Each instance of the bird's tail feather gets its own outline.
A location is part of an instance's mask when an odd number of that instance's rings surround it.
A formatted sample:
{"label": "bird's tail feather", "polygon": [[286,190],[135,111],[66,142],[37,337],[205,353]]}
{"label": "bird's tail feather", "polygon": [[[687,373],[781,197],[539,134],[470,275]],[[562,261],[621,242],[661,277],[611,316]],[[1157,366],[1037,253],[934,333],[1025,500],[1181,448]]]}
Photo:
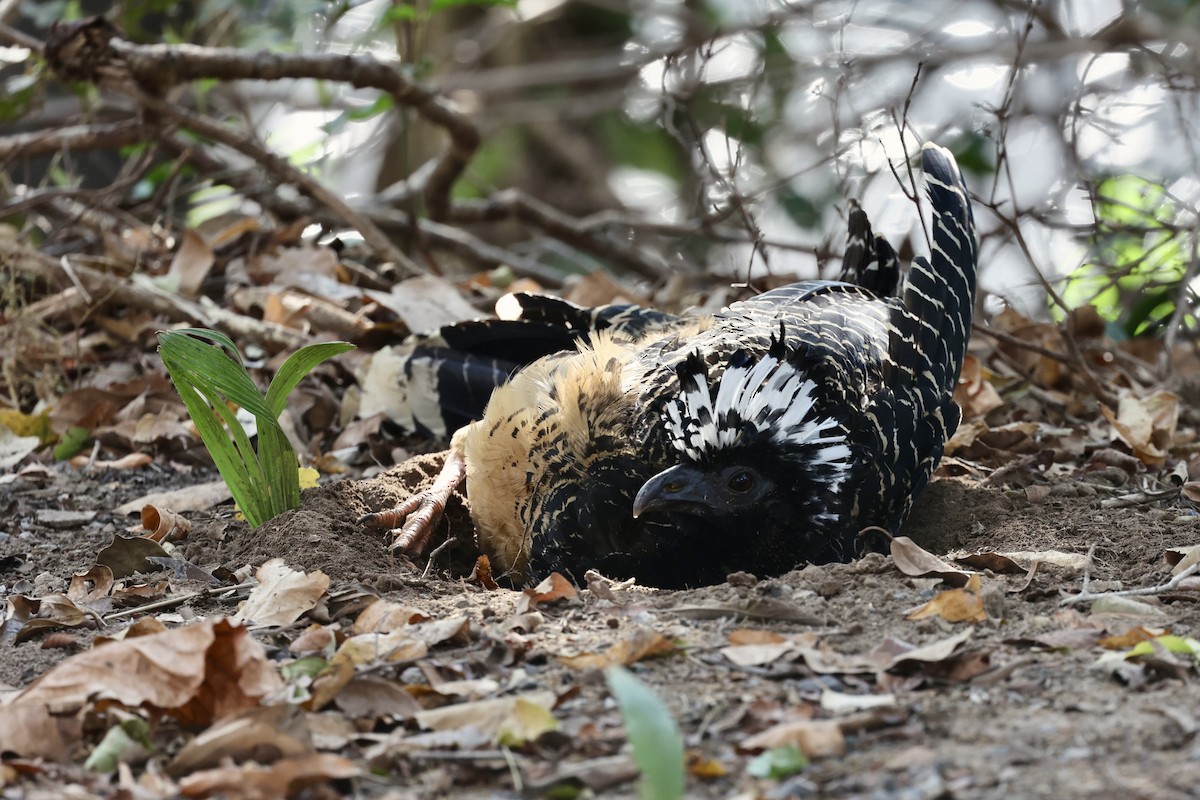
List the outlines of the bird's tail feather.
{"label": "bird's tail feather", "polygon": [[874,235],[868,216],[856,201],[851,200],[848,218],[848,238],[841,272],[838,280],[867,289],[879,297],[889,297],[895,294],[900,274],[899,260],[893,248],[883,237]]}
{"label": "bird's tail feather", "polygon": [[[912,341],[902,343],[914,347],[912,366],[920,381],[940,397],[953,391],[961,369],[972,324],[976,283],[977,255],[973,216],[967,190],[953,155],[946,149],[929,143],[923,147],[922,158],[928,195],[932,211],[932,237],[930,258],[915,258],[901,290],[899,312],[917,323]],[[893,325],[893,331],[912,327],[911,321],[906,325]]]}

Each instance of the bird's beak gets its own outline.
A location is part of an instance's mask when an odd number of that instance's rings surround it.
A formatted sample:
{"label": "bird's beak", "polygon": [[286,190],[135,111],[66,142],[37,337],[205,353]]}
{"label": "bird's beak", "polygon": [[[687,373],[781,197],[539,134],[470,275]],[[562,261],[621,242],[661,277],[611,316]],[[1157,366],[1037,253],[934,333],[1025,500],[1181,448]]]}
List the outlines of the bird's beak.
{"label": "bird's beak", "polygon": [[693,466],[681,464],[669,468],[652,477],[641,487],[634,500],[632,511],[632,517],[637,518],[648,511],[698,511],[711,506],[708,496],[708,488],[702,474]]}

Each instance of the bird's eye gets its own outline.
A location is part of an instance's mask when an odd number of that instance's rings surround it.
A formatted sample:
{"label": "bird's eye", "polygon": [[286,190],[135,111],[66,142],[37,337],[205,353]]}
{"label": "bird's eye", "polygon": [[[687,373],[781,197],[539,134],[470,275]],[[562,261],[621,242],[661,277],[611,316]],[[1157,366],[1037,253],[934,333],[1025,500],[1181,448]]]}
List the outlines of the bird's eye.
{"label": "bird's eye", "polygon": [[754,485],[755,479],[752,473],[743,470],[735,473],[731,476],[728,482],[728,486],[732,491],[742,493],[749,491]]}

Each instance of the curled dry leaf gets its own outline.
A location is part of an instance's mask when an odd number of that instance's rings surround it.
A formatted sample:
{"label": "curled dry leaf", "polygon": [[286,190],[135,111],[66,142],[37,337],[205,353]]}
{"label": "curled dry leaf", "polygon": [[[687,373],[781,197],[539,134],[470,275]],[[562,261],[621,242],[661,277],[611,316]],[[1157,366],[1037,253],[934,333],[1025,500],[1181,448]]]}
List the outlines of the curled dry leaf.
{"label": "curled dry leaf", "polygon": [[974,627],[967,629],[956,635],[930,643],[926,645],[899,653],[892,657],[886,669],[912,668],[921,669],[922,665],[935,664],[949,660],[958,653],[961,648],[974,634]]}
{"label": "curled dry leaf", "polygon": [[61,594],[50,594],[40,598],[31,598],[18,595],[10,595],[7,599],[7,610],[4,628],[6,635],[11,635],[15,630],[14,643],[20,643],[43,631],[63,627],[77,627],[95,617],[77,606],[68,596]]}
{"label": "curled dry leaf", "polygon": [[77,468],[89,467],[96,470],[128,470],[137,469],[153,463],[153,458],[149,453],[134,452],[116,459],[106,460],[92,460],[89,455],[78,455],[70,459],[70,463]]}
{"label": "curled dry leaf", "polygon": [[197,296],[204,281],[215,262],[215,256],[211,248],[200,235],[193,230],[187,230],[183,232],[180,245],[173,258],[168,271],[168,276],[175,281],[180,294],[193,298]]}
{"label": "curled dry leaf", "polygon": [[514,696],[461,703],[423,711],[416,714],[416,721],[424,730],[445,731],[473,728],[492,738],[496,737],[516,713],[524,713],[528,716],[527,712],[517,712],[519,704],[530,704],[539,708],[548,714],[555,704],[557,696],[551,691],[535,691]]}
{"label": "curled dry leaf", "polygon": [[220,503],[228,501],[232,497],[224,480],[218,480],[174,490],[150,493],[120,505],[115,509],[115,513],[121,515],[139,513],[144,506],[151,505],[170,508],[177,512],[207,510]]}
{"label": "curled dry leaf", "polygon": [[1004,405],[1004,401],[997,390],[986,378],[985,369],[974,355],[968,354],[964,360],[959,382],[954,392],[954,398],[962,410],[963,419],[971,419],[986,415],[991,411]]}
{"label": "curled dry leaf", "polygon": [[1170,630],[1165,628],[1149,628],[1141,626],[1134,626],[1121,633],[1100,638],[1095,642],[1106,649],[1115,650],[1124,650],[1132,648],[1139,643],[1152,640],[1170,634]]}
{"label": "curled dry leaf", "polygon": [[44,706],[60,710],[80,709],[90,702],[109,700],[130,707],[144,707],[163,711],[186,725],[204,726],[225,715],[258,705],[263,697],[282,688],[282,682],[272,665],[267,661],[262,646],[248,636],[245,628],[224,619],[217,619],[182,628],[115,642],[67,658],[11,698],[9,704]]}
{"label": "curled dry leaf", "polygon": [[799,719],[779,723],[742,741],[737,749],[747,752],[756,752],[791,745],[798,747],[808,758],[841,757],[845,751],[845,739],[839,723],[833,720]]}
{"label": "curled dry leaf", "polygon": [[720,651],[729,661],[740,666],[760,666],[775,662],[781,658],[801,652],[805,648],[813,649],[819,646],[818,636],[813,632],[804,632],[792,635],[785,635],[770,631],[747,629],[736,629],[729,636],[730,645]]}
{"label": "curled dry leaf", "polygon": [[362,676],[350,680],[337,696],[335,704],[350,717],[356,719],[384,720],[394,722],[411,719],[423,709],[410,693],[394,681],[368,676]]}
{"label": "curled dry leaf", "polygon": [[586,653],[573,656],[560,656],[558,660],[564,665],[574,669],[597,668],[602,669],[613,666],[627,666],[645,658],[668,654],[675,651],[675,644],[658,633],[647,628],[634,628],[630,633],[605,651],[597,653]]}
{"label": "curled dry leaf", "polygon": [[1116,413],[1103,404],[1101,410],[1112,426],[1114,432],[1146,466],[1158,467],[1163,465],[1174,438],[1179,412],[1179,397],[1172,392],[1160,390],[1142,399],[1128,393],[1120,397]]}
{"label": "curled dry leaf", "polygon": [[251,759],[262,763],[313,753],[312,737],[307,727],[304,712],[292,705],[271,705],[251,708],[222,719],[187,743],[166,768],[169,774],[177,778],[195,771],[215,766],[228,759],[237,762]]}
{"label": "curled dry leaf", "polygon": [[1200,562],[1200,545],[1194,545],[1176,548],[1170,548],[1164,551],[1163,557],[1167,564],[1172,567],[1172,576],[1177,575],[1192,567],[1196,563]]}
{"label": "curled dry leaf", "polygon": [[354,634],[375,633],[390,633],[412,624],[429,620],[430,616],[422,610],[398,604],[391,601],[377,599],[370,603],[356,618],[353,629]]}
{"label": "curled dry leaf", "polygon": [[537,609],[538,604],[562,600],[578,600],[578,592],[570,582],[559,573],[553,572],[535,587],[525,589],[517,604],[516,613],[520,614]]}
{"label": "curled dry leaf", "polygon": [[479,585],[491,591],[499,590],[499,586],[493,578],[490,560],[486,554],[479,555],[473,568],[467,580],[472,583]]}
{"label": "curled dry leaf", "polygon": [[48,706],[40,704],[0,706],[0,752],[9,753],[25,758],[43,758],[55,761],[66,761],[70,755],[72,747],[78,742],[82,733],[82,715],[58,713]]}
{"label": "curled dry leaf", "polygon": [[277,626],[289,625],[315,606],[328,589],[329,577],[320,570],[308,573],[292,569],[279,558],[267,560],[256,572],[256,577],[259,582],[233,618],[236,622],[249,621],[260,625]]}
{"label": "curled dry leaf", "polygon": [[908,537],[900,536],[892,538],[890,545],[890,552],[897,567],[902,573],[911,577],[937,577],[953,586],[961,587],[966,585],[972,573],[957,568],[920,547]]}
{"label": "curled dry leaf", "polygon": [[344,757],[323,753],[316,753],[299,757],[282,759],[267,767],[251,764],[200,771],[187,776],[180,781],[179,791],[183,797],[264,798],[281,798],[297,796],[303,789],[330,781],[357,777],[362,772],[354,763]]}
{"label": "curled dry leaf", "polygon": [[145,537],[157,542],[169,541],[173,542],[185,539],[191,530],[191,523],[183,516],[169,509],[146,505],[141,510],[141,522],[143,529],[149,532]]}
{"label": "curled dry leaf", "polygon": [[112,571],[107,567],[97,564],[85,573],[76,574],[72,578],[67,591],[67,596],[78,606],[100,614],[108,613],[113,607],[112,593],[115,581]]}

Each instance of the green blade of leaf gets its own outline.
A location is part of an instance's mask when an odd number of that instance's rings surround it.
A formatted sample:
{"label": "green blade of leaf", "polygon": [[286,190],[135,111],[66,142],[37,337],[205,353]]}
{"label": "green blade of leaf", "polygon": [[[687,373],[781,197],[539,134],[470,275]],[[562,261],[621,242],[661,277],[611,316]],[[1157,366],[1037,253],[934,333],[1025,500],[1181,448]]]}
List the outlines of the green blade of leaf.
{"label": "green blade of leaf", "polygon": [[685,795],[683,740],[679,730],[662,700],[648,687],[623,668],[615,666],[606,672],[610,691],[618,703],[635,759],[643,778],[639,793],[643,800],[678,800]]}
{"label": "green blade of leaf", "polygon": [[277,416],[282,412],[286,405],[286,398],[304,376],[317,366],[330,358],[356,348],[352,344],[341,342],[332,342],[305,346],[287,358],[270,383],[266,397],[267,404]]}

